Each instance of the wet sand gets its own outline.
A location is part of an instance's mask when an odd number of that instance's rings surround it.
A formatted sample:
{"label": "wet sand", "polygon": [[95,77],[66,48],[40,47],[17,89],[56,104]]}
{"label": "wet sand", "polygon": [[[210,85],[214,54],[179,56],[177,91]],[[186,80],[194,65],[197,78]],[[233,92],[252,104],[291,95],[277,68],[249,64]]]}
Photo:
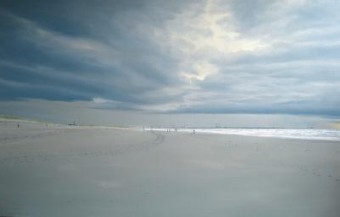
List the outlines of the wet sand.
{"label": "wet sand", "polygon": [[322,216],[333,217],[340,217],[340,142],[266,138],[226,135],[196,134],[168,132],[154,132],[98,127],[70,127],[31,122],[20,122],[19,129],[17,125],[18,121],[2,121],[0,123],[0,216],[58,217],[63,216],[82,217],[86,216],[167,217],[198,217],[202,216],[235,217],[318,217]]}

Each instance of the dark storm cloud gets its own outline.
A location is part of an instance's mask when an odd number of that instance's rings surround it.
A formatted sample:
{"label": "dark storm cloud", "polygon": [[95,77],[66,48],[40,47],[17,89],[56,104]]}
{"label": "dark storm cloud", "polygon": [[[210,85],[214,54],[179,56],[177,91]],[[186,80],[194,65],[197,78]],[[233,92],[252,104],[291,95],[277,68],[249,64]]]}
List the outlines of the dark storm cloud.
{"label": "dark storm cloud", "polygon": [[[80,8],[76,7],[78,2],[48,3],[47,1],[39,2],[33,2],[21,4],[17,2],[9,1],[1,11],[2,21],[1,25],[2,31],[0,39],[4,42],[1,51],[2,62],[0,62],[2,83],[7,90],[0,95],[3,100],[22,98],[39,98],[57,100],[91,100],[97,96],[129,103],[155,103],[165,101],[164,97],[147,97],[148,93],[167,85],[171,85],[176,79],[166,70],[171,70],[172,58],[160,53],[152,42],[146,37],[141,37],[131,30],[128,25],[139,25],[133,20],[137,17],[122,16],[121,24],[115,24],[115,13],[123,14],[140,7],[138,4],[115,2],[105,2],[97,3],[91,2],[79,4]],[[105,25],[101,25],[101,16],[107,17]],[[93,24],[93,31],[85,26]],[[107,28],[113,28],[111,33]],[[87,10],[89,15],[83,14]],[[80,21],[79,16],[85,19]],[[95,16],[96,12],[101,14]]]}
{"label": "dark storm cloud", "polygon": [[210,0],[202,1],[121,0],[84,1],[77,0],[69,1],[9,1],[5,0],[0,2],[0,83],[1,87],[0,100],[6,101],[11,100],[40,99],[66,101],[87,101],[88,106],[105,109],[124,109],[160,112],[211,113],[278,113],[340,115],[339,107],[340,65],[338,61],[340,54],[339,2],[331,1],[286,0],[282,1],[228,1]]}

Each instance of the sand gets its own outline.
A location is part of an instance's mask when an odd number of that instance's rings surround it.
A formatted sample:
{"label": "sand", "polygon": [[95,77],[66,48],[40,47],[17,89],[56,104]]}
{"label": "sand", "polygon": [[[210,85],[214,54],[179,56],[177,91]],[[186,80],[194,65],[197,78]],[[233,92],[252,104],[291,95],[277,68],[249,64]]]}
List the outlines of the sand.
{"label": "sand", "polygon": [[266,138],[226,135],[196,134],[168,132],[150,132],[134,130],[99,127],[73,127],[32,122],[21,122],[17,128],[18,121],[0,120],[0,216],[58,217],[62,216],[83,217],[92,216],[109,217],[198,217],[202,216],[223,217],[336,217],[340,216],[340,142]]}

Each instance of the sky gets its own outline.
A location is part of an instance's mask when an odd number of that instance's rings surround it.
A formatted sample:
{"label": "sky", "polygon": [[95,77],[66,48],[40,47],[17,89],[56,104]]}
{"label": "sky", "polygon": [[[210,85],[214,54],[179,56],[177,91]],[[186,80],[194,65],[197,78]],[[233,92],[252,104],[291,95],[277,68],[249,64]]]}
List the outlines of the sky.
{"label": "sky", "polygon": [[[340,2],[336,0],[178,0],[171,1],[159,0],[62,0],[58,1],[42,0],[0,0],[0,113],[22,115],[64,122],[73,119],[87,123],[108,122],[123,124],[176,124],[211,125],[218,124],[234,126],[246,125],[248,121],[255,125],[261,125],[263,121],[275,126],[293,120],[288,126],[319,126],[320,122],[338,121],[340,114]],[[253,123],[249,117],[256,117]],[[293,117],[299,117],[299,122]]]}

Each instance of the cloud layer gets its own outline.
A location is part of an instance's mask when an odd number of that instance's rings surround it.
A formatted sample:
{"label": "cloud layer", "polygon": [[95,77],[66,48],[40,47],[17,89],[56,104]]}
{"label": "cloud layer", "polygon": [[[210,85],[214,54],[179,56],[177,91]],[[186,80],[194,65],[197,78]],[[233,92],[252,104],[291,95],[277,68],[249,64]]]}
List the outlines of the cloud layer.
{"label": "cloud layer", "polygon": [[1,0],[0,21],[0,84],[2,88],[0,99],[4,101],[12,100],[39,99],[65,101],[88,101],[94,108],[140,110],[152,112],[209,113],[275,113],[340,115],[340,64],[339,60],[340,56],[340,2],[330,0],[293,0],[277,1],[249,0],[163,1],[159,0],[99,1],[36,1],[22,2]]}

